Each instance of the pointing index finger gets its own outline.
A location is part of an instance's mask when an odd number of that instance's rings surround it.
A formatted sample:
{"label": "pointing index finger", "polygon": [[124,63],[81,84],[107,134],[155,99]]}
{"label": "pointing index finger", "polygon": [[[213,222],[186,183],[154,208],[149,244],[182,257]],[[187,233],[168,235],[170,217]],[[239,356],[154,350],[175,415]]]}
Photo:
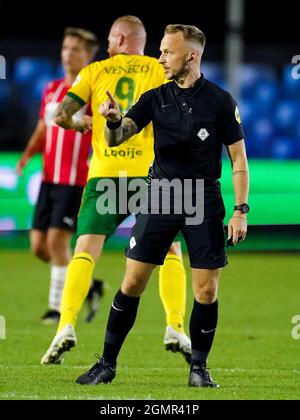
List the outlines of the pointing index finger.
{"label": "pointing index finger", "polygon": [[114,98],[110,92],[108,91],[106,91],[106,93],[111,102],[115,107],[116,103],[116,102]]}

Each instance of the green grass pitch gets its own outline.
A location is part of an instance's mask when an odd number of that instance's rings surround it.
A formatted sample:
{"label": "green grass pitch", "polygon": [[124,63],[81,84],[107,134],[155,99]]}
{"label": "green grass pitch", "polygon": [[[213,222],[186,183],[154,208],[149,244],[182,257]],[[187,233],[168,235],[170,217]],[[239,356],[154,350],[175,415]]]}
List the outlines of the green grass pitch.
{"label": "green grass pitch", "polygon": [[[151,283],[143,297],[135,326],[126,341],[118,361],[117,377],[111,384],[92,387],[82,387],[73,383],[76,378],[95,362],[94,353],[101,353],[106,322],[111,301],[120,284],[126,260],[121,253],[106,252],[96,268],[96,276],[104,278],[109,286],[101,303],[100,312],[91,324],[84,323],[85,307],[81,314],[77,328],[78,346],[66,355],[64,364],[60,366],[40,366],[40,359],[53,338],[55,326],[41,326],[39,319],[47,304],[49,268],[25,251],[8,251],[0,250],[1,279],[0,314],[6,318],[7,328],[6,340],[0,340],[0,399],[95,399],[102,400],[131,399],[201,400],[206,399],[300,399],[300,341],[291,339],[292,318],[300,313],[300,286],[299,281],[300,263],[299,254],[233,254],[229,256],[230,265],[224,270],[219,293],[220,311],[219,326],[209,364],[212,376],[222,387],[217,390],[190,389],[187,385],[188,367],[181,355],[166,352],[162,343],[165,327],[164,313],[158,294],[157,271],[153,276]],[[191,280],[188,268],[188,294],[186,326],[188,332],[188,320],[192,305]],[[185,258],[186,268],[189,261]]]}

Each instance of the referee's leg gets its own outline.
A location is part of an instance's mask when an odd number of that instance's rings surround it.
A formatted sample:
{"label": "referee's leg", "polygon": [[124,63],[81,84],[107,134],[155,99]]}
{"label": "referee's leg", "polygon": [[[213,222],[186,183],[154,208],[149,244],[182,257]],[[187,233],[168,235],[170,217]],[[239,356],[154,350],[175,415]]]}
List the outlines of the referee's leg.
{"label": "referee's leg", "polygon": [[115,297],[111,308],[106,330],[103,356],[104,360],[112,365],[115,365],[119,353],[126,337],[133,326],[135,321],[141,294],[146,288],[151,276],[153,270],[156,266],[152,264],[144,263],[127,258],[126,271],[120,288]]}
{"label": "referee's leg", "polygon": [[126,269],[125,274],[123,280],[121,284],[121,289],[122,293],[132,297],[140,297],[146,288],[151,276],[152,272],[157,265],[142,262],[127,258]]}
{"label": "referee's leg", "polygon": [[141,294],[143,293],[150,279],[152,272],[156,265],[138,261],[127,258],[126,271],[121,286],[114,299],[111,307],[106,329],[103,355],[99,362],[87,372],[80,376],[75,382],[82,385],[94,385],[102,382],[106,383],[112,381],[116,374],[116,368],[117,358],[126,337],[133,326],[135,321]]}
{"label": "referee's leg", "polygon": [[191,374],[189,382],[190,386],[205,386],[216,387],[216,385],[209,376],[206,370],[206,366],[209,354],[213,344],[218,321],[218,291],[221,269],[194,269],[192,271],[194,298],[195,298],[190,320],[190,332],[192,347]]}

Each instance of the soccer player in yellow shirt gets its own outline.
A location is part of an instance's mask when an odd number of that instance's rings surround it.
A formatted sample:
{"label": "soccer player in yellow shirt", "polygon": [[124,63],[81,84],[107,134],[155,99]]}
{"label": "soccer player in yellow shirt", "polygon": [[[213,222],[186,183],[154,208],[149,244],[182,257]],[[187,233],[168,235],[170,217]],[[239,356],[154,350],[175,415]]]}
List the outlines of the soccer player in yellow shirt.
{"label": "soccer player in yellow shirt", "polygon": [[[93,63],[82,70],[57,111],[55,122],[65,129],[74,129],[83,132],[89,129],[83,122],[74,122],[71,117],[87,103],[91,103],[93,114],[93,154],[90,166],[88,181],[83,196],[81,208],[78,217],[77,240],[74,256],[68,267],[61,308],[61,315],[57,333],[42,360],[41,364],[58,364],[62,362],[64,353],[76,345],[75,327],[78,314],[88,292],[95,264],[100,257],[106,238],[110,236],[129,213],[119,212],[100,214],[97,208],[98,199],[106,193],[99,191],[99,182],[107,180],[113,182],[117,192],[125,178],[127,183],[134,179],[146,179],[154,156],[154,137],[152,125],[148,126],[131,141],[130,146],[126,145],[116,148],[109,148],[105,142],[104,129],[107,121],[98,113],[99,106],[106,100],[106,90],[113,92],[123,113],[127,112],[133,103],[146,91],[159,86],[167,81],[163,70],[157,59],[143,55],[146,42],[146,33],[143,23],[135,16],[123,16],[114,22],[109,34],[109,59]],[[186,294],[186,275],[182,260],[180,243],[173,243],[159,274],[159,289],[166,315],[167,326],[164,341],[167,350],[180,351],[189,362],[191,354],[191,343],[184,331],[184,321]],[[118,210],[120,203],[113,203]],[[123,302],[118,302],[121,311]],[[126,199],[130,200],[130,191]]]}

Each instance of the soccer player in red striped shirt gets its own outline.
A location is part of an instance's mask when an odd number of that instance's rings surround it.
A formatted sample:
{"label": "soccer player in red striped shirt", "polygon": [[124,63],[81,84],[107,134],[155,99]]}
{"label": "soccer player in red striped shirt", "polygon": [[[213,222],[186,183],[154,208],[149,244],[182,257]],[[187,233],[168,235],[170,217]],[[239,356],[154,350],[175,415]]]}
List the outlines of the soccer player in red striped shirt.
{"label": "soccer player in red striped shirt", "polygon": [[24,152],[17,165],[17,170],[20,175],[32,156],[40,152],[43,154],[43,168],[42,183],[34,216],[33,227],[30,233],[31,251],[40,259],[51,264],[51,281],[49,297],[49,309],[42,318],[44,324],[59,320],[60,305],[67,267],[71,257],[70,241],[76,228],[76,220],[81,201],[82,192],[87,180],[88,168],[88,160],[91,148],[91,110],[86,106],[73,117],[81,132],[73,130],[65,130],[53,123],[53,115],[59,104],[63,99],[75,80],[79,72],[92,61],[98,49],[98,41],[94,33],[78,28],[66,28],[64,35],[61,53],[61,57],[65,75],[64,79],[51,82],[47,87],[43,95],[39,120],[36,128]]}

